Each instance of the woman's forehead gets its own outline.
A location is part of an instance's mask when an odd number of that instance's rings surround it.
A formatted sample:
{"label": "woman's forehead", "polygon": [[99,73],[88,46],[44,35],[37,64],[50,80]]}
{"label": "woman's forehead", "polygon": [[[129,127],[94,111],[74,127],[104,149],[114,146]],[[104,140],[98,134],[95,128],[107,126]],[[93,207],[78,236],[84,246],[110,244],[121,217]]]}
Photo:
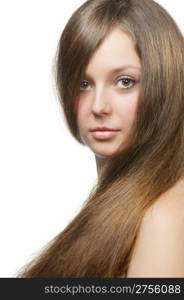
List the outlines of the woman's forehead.
{"label": "woman's forehead", "polygon": [[130,37],[122,31],[116,29],[109,34],[99,47],[93,54],[90,59],[85,71],[85,75],[88,76],[100,69],[105,72],[113,74],[122,70],[127,70],[127,69],[139,72],[141,68],[141,62],[139,57],[135,49],[134,44]]}

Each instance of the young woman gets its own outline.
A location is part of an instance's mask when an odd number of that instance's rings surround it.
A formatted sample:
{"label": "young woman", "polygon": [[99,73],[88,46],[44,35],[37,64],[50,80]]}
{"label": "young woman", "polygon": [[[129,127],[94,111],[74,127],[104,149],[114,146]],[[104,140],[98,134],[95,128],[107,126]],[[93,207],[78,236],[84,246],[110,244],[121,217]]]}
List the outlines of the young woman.
{"label": "young woman", "polygon": [[98,174],[98,181],[78,214],[61,233],[56,236],[38,256],[21,270],[17,277],[184,277],[184,130],[184,40],[181,32],[169,14],[158,4],[152,0],[88,0],[72,15],[62,33],[57,53],[56,76],[58,92],[69,130],[78,142],[89,147],[94,153],[96,159]]}

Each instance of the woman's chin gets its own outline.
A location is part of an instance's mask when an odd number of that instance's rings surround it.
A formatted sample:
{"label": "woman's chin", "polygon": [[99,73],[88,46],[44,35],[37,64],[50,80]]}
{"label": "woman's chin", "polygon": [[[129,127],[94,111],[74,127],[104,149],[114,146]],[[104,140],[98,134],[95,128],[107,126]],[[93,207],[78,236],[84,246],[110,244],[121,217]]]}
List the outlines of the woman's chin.
{"label": "woman's chin", "polygon": [[108,158],[115,154],[115,151],[108,151],[110,152],[106,151],[102,152],[104,151],[93,151],[96,157],[99,158]]}

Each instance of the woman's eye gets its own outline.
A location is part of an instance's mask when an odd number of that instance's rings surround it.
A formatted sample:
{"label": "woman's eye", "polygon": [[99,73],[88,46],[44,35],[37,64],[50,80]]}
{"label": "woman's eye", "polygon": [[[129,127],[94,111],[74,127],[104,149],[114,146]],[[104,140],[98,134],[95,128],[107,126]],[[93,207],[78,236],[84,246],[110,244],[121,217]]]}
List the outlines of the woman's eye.
{"label": "woman's eye", "polygon": [[128,77],[123,77],[122,79],[121,77],[118,81],[118,83],[121,82],[120,87],[120,88],[124,89],[128,89],[132,87],[135,83],[135,80],[132,79]]}
{"label": "woman's eye", "polygon": [[[128,77],[123,77],[119,79],[118,82],[119,84],[120,82],[119,87],[122,89],[130,89],[131,87],[135,85],[136,81]],[[80,91],[83,91],[88,89],[89,83],[87,80],[83,80],[80,84]]]}
{"label": "woman's eye", "polygon": [[80,88],[81,92],[82,90],[86,90],[86,89],[88,85],[88,82],[89,81],[85,80],[81,82],[80,84]]}

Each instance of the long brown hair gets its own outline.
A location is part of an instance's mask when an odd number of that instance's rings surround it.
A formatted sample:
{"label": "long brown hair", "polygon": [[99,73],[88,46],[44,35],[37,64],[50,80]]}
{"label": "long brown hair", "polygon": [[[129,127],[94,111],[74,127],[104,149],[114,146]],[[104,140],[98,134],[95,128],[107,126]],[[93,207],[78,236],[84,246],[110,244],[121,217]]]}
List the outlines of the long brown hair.
{"label": "long brown hair", "polygon": [[55,237],[41,250],[39,255],[35,258],[20,271],[17,277],[125,277],[143,216],[149,207],[165,192],[184,176],[184,42],[182,33],[170,15],[157,3],[152,0],[88,0],[75,11],[64,28],[58,46],[56,58],[56,81],[59,98],[69,130],[78,142],[84,144],[80,138],[77,125],[77,109],[79,90],[79,85],[91,56],[101,44],[111,30],[117,27],[130,36],[134,44],[135,49],[141,60],[142,71],[141,75],[140,92],[136,117],[131,133],[125,144],[118,149],[117,153],[108,159],[101,172],[97,183],[90,192],[80,211],[64,230]]}

